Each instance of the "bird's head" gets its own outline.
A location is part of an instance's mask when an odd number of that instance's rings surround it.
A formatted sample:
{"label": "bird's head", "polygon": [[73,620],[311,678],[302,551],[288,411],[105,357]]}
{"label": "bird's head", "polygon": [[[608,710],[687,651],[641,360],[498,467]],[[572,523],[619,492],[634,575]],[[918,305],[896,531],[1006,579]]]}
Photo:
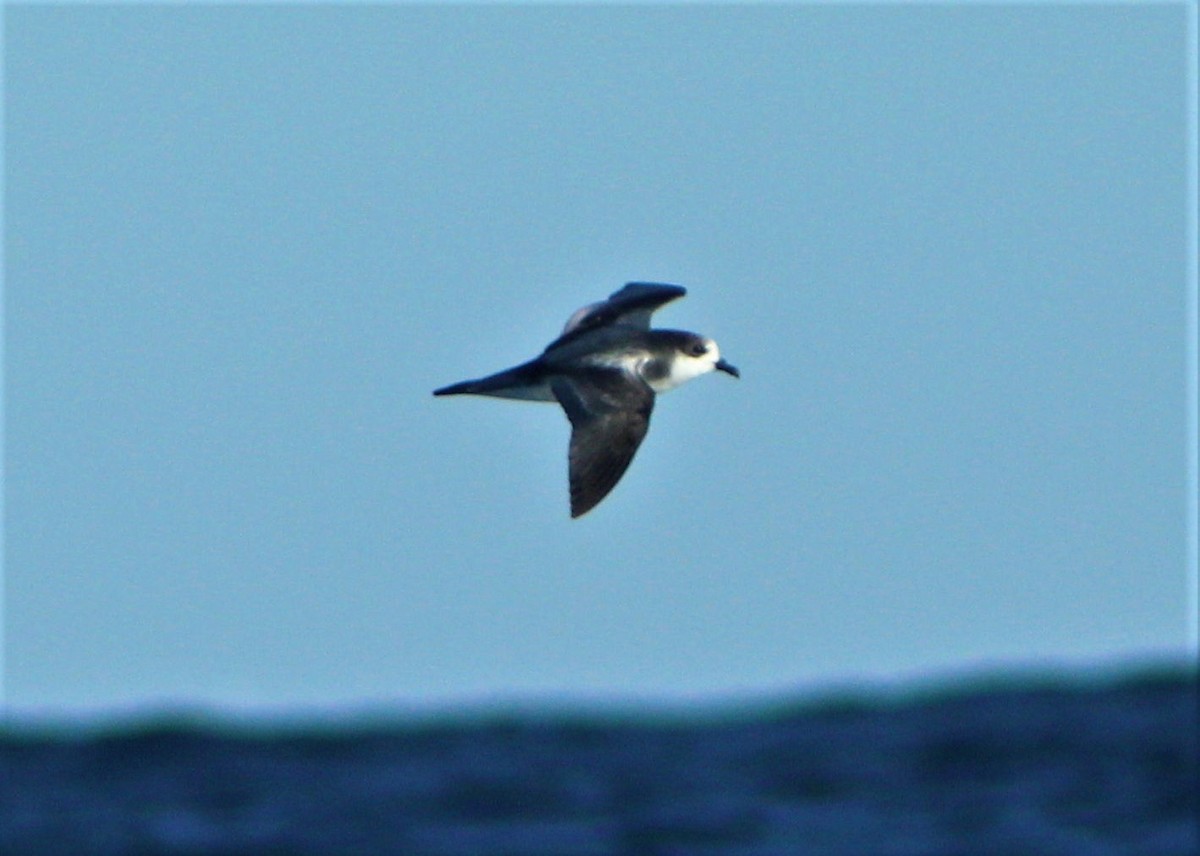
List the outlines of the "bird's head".
{"label": "bird's head", "polygon": [[738,369],[721,357],[719,348],[713,339],[689,333],[669,331],[673,334],[674,355],[670,363],[658,377],[647,377],[647,381],[656,392],[664,392],[674,388],[692,379],[713,371],[722,371],[734,377],[741,377]]}

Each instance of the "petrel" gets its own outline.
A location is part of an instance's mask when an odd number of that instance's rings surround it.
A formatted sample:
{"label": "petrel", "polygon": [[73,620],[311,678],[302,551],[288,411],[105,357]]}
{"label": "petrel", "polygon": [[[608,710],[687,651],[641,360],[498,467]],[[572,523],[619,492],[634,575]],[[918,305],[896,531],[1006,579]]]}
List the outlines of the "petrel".
{"label": "petrel", "polygon": [[740,378],[739,370],[723,359],[714,340],[686,331],[650,329],[650,316],[661,306],[686,294],[686,289],[678,285],[638,282],[627,284],[604,301],[582,307],[569,318],[561,334],[535,359],[480,379],[464,381],[435,390],[434,396],[469,394],[560,403],[572,427],[569,452],[570,515],[575,519],[595,507],[615,486],[629,466],[648,429],[656,393],[665,392],[715,369]]}

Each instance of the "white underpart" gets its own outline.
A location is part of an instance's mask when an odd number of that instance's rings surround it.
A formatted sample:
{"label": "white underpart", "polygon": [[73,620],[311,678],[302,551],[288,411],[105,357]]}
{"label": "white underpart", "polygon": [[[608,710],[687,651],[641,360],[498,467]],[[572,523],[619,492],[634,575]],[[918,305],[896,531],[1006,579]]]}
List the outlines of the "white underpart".
{"label": "white underpart", "polygon": [[678,353],[672,363],[668,375],[660,379],[646,381],[656,393],[665,392],[675,388],[692,379],[713,371],[716,363],[720,360],[719,350],[715,342],[710,339],[706,341],[709,349],[697,358],[686,354]]}

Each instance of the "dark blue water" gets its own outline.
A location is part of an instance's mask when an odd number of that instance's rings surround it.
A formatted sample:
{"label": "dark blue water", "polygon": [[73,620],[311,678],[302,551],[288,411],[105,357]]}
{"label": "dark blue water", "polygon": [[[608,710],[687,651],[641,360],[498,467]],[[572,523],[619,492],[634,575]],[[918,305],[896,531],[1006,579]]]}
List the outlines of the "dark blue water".
{"label": "dark blue water", "polygon": [[0,854],[41,854],[549,854],[730,854],[768,856],[791,854],[1052,854],[1194,856],[1199,853],[1196,673],[1164,666],[1096,684],[1051,680],[977,684],[902,698],[847,697],[653,719],[591,717],[580,714],[477,714],[465,718],[283,729],[161,719],[52,733],[19,724],[0,731]]}

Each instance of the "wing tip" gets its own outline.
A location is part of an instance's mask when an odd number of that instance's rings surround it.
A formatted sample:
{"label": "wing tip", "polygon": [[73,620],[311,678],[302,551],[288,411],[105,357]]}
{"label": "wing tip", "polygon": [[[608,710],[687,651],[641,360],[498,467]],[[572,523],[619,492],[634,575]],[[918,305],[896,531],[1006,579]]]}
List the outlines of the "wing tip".
{"label": "wing tip", "polygon": [[617,292],[613,296],[627,290],[642,291],[653,291],[665,295],[669,292],[672,296],[668,299],[672,300],[686,295],[687,289],[683,286],[677,284],[645,281],[633,281],[627,283]]}
{"label": "wing tip", "polygon": [[577,519],[595,508],[603,497],[600,497],[593,500],[588,500],[572,496],[571,501],[570,513],[571,519]]}

